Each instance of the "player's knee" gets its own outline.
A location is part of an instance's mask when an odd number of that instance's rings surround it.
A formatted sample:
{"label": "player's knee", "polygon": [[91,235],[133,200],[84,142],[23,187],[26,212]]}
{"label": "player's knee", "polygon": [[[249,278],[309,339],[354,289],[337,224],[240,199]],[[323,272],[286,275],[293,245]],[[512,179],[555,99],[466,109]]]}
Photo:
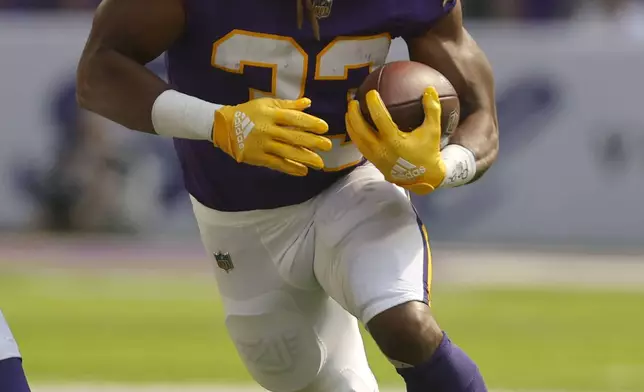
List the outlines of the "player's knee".
{"label": "player's knee", "polygon": [[411,301],[391,308],[379,314],[368,322],[367,328],[383,353],[394,363],[399,362],[410,365],[417,365],[429,359],[439,345],[442,339],[442,332],[432,315],[429,306],[421,302]]}
{"label": "player's knee", "polygon": [[298,391],[304,389],[314,382],[326,358],[326,351],[313,327],[299,314],[287,311],[275,311],[254,315],[227,315],[226,320],[227,328],[241,358],[254,379],[263,387],[272,391]]}

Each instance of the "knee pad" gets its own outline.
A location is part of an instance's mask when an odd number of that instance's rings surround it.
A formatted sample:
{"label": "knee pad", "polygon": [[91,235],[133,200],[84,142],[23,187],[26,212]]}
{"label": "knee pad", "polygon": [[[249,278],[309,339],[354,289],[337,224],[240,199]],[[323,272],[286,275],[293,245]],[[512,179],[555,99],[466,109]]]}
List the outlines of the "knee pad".
{"label": "knee pad", "polygon": [[302,390],[315,381],[327,358],[327,350],[313,326],[312,322],[306,319],[304,315],[295,311],[279,309],[252,315],[239,315],[231,314],[226,317],[226,324],[230,335],[245,365],[253,377],[263,388],[276,392],[292,392]]}

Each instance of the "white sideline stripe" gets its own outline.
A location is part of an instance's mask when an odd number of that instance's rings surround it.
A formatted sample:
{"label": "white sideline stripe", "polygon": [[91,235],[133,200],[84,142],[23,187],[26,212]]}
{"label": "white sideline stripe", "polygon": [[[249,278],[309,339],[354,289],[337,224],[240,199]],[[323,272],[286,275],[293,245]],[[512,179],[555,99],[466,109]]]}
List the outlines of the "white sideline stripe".
{"label": "white sideline stripe", "polygon": [[[102,385],[96,384],[75,384],[71,385],[39,386],[33,386],[33,392],[266,392],[266,390],[253,386],[200,385],[192,386],[182,386],[181,384],[167,385],[143,385],[109,384]],[[566,390],[545,390],[523,389],[496,389],[489,392],[574,392]],[[382,392],[405,392],[400,389],[394,389],[386,388],[379,391]],[[586,392],[603,392],[601,391],[583,391]]]}

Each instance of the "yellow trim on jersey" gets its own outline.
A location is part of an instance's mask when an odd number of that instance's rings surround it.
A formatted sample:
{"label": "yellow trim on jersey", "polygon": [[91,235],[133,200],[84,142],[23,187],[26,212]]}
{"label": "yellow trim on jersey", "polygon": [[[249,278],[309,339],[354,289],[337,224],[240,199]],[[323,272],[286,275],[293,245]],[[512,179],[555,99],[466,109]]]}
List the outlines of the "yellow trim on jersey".
{"label": "yellow trim on jersey", "polygon": [[430,246],[427,229],[424,224],[421,227],[422,234],[423,236],[426,249],[425,249],[427,256],[427,280],[428,302],[431,306],[431,295],[432,273],[432,259]]}

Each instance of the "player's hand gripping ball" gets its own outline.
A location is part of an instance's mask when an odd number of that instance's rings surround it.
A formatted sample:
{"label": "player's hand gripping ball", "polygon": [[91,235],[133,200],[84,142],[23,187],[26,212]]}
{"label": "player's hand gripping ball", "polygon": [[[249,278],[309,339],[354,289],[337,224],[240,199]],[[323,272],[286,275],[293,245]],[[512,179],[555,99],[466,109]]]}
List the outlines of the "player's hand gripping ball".
{"label": "player's hand gripping ball", "polygon": [[445,166],[440,153],[441,148],[447,144],[449,136],[457,126],[460,113],[460,107],[457,95],[453,87],[444,76],[432,68],[420,63],[408,61],[401,61],[387,64],[371,73],[363,83],[356,95],[356,100],[351,101],[345,118],[347,130],[352,140],[363,155],[383,173],[388,181],[421,195],[427,194],[439,187],[445,176]]}
{"label": "player's hand gripping ball", "polygon": [[305,176],[308,172],[308,168],[319,169],[324,168],[324,162],[316,151],[329,151],[332,147],[332,143],[328,138],[321,136],[329,130],[326,122],[303,111],[312,105],[308,97],[295,100],[285,100],[270,98],[259,98],[239,105],[222,107],[215,114],[213,133],[214,144],[238,162],[258,166],[263,166],[295,176]]}

